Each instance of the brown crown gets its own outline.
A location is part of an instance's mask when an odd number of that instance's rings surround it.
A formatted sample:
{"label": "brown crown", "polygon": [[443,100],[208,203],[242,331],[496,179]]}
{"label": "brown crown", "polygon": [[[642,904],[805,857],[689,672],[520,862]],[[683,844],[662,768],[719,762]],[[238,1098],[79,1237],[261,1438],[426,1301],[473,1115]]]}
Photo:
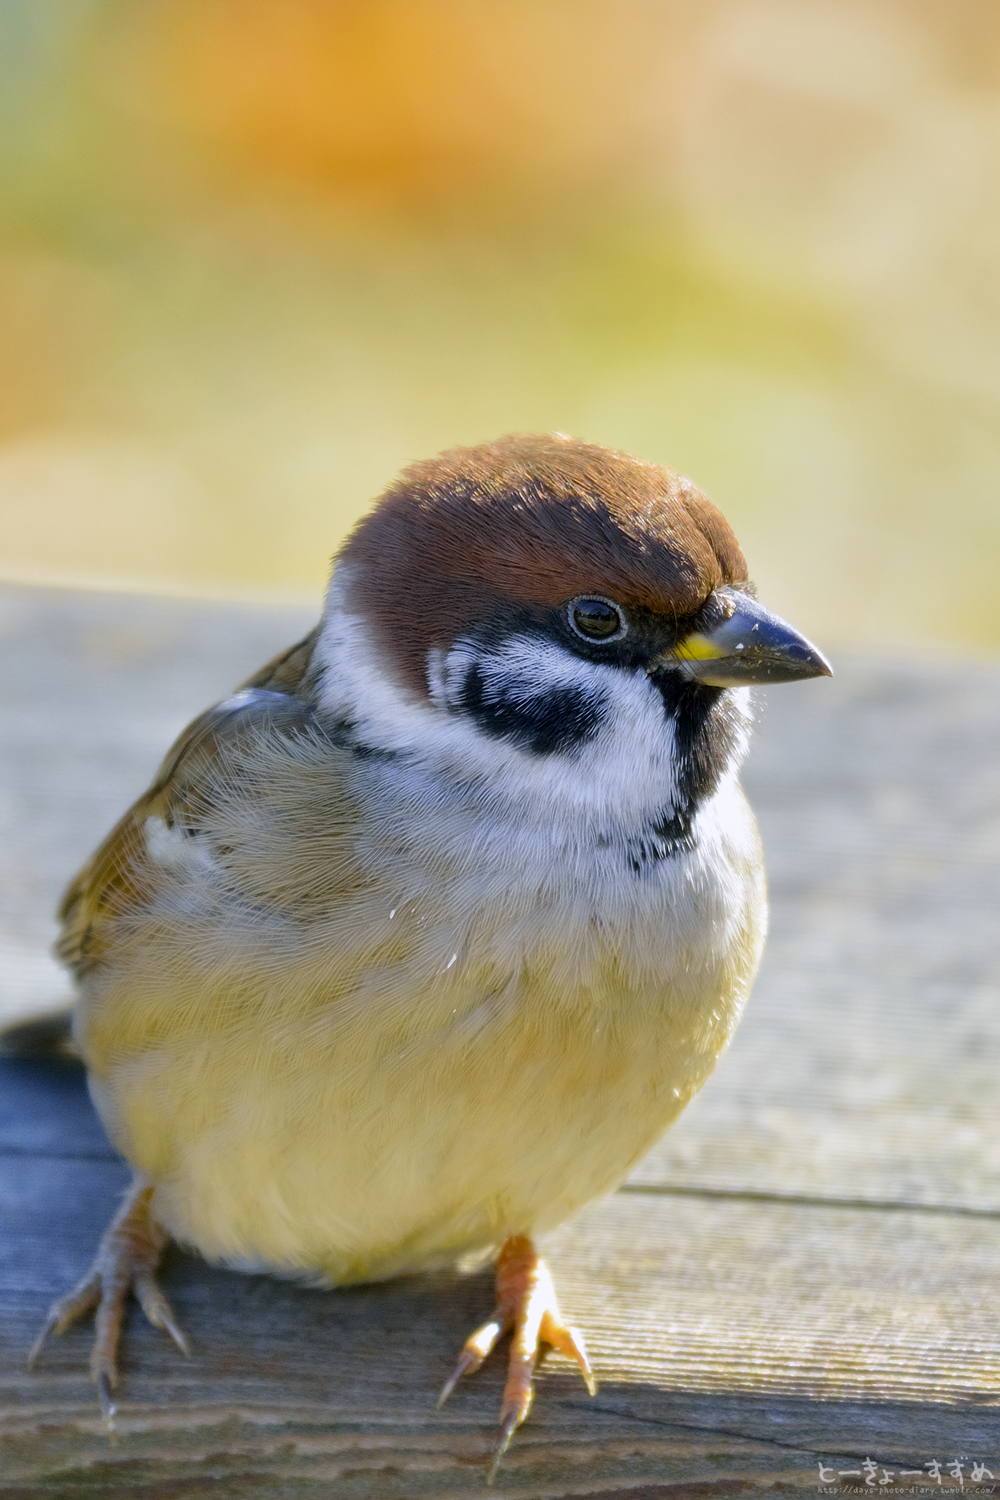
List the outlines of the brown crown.
{"label": "brown crown", "polygon": [[550,435],[509,437],[473,448],[455,448],[406,468],[348,538],[337,557],[350,565],[349,604],[369,619],[381,647],[411,687],[426,692],[426,657],[432,647],[447,648],[463,631],[511,603],[549,607],[580,594],[593,593],[676,618],[694,613],[715,587],[747,581],[746,561],[723,515],[694,485],[667,469],[594,444]]}

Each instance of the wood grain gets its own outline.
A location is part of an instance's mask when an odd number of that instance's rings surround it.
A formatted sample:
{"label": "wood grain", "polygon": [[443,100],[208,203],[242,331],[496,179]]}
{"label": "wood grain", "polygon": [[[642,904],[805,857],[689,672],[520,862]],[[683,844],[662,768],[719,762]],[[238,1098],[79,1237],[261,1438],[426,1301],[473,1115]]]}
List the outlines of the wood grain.
{"label": "wood grain", "polygon": [[[548,1361],[533,1414],[496,1489],[506,1495],[602,1494],[615,1486],[701,1484],[812,1487],[820,1458],[847,1470],[870,1453],[889,1465],[913,1465],[962,1451],[985,1460],[1000,1447],[1000,1331],[988,1312],[995,1288],[1000,1225],[982,1221],[959,1226],[949,1214],[663,1198],[651,1195],[616,1195],[551,1236],[546,1247],[565,1308],[586,1330],[602,1387],[593,1403],[561,1359]],[[189,1363],[136,1315],[126,1336],[120,1441],[112,1447],[101,1426],[86,1370],[89,1330],[80,1326],[50,1346],[36,1375],[24,1376],[22,1357],[53,1290],[81,1272],[127,1178],[87,1107],[80,1070],[18,1060],[0,1065],[0,1086],[10,1106],[0,1121],[0,1210],[6,1229],[0,1266],[0,1493],[41,1495],[47,1485],[88,1486],[108,1495],[202,1493],[169,1487],[208,1479],[272,1493],[334,1494],[439,1496],[483,1494],[482,1467],[492,1440],[502,1381],[502,1364],[495,1359],[439,1413],[433,1401],[464,1334],[491,1306],[490,1277],[428,1276],[330,1294],[218,1271],[177,1253],[168,1262],[165,1288],[195,1347]]]}
{"label": "wood grain", "polygon": [[[498,1477],[496,1495],[642,1500],[816,1490],[820,1463],[850,1472],[869,1456],[896,1470],[967,1455],[1000,1474],[1000,1095],[1000,958],[995,915],[1000,895],[1000,669],[967,659],[904,664],[838,663],[838,678],[770,693],[745,779],[765,831],[774,920],[764,969],[733,1047],[702,1095],[621,1192],[557,1231],[546,1247],[564,1306],[585,1331],[602,1384],[594,1403],[558,1357],[547,1361],[533,1414]],[[190,1363],[136,1316],[126,1337],[120,1441],[113,1446],[101,1428],[86,1371],[88,1329],[72,1329],[27,1377],[22,1358],[48,1301],[82,1271],[126,1181],[72,1064],[7,1058],[0,1066],[0,1496],[357,1496],[357,1500],[482,1495],[503,1374],[496,1358],[436,1413],[434,1397],[464,1336],[491,1306],[487,1275],[422,1277],[330,1294],[219,1271],[174,1252],[164,1284],[195,1346]],[[3,587],[0,591],[0,1005],[9,1014],[60,1003],[66,992],[46,952],[61,884],[148,777],[177,729],[311,623],[298,613]]]}
{"label": "wood grain", "polygon": [[1000,669],[974,661],[930,662],[876,670],[847,659],[834,680],[769,693],[744,781],[762,824],[772,894],[772,927],[760,977],[732,1047],[711,1083],[632,1179],[641,1184],[963,1206],[995,1212],[1000,1206],[1000,954],[996,914],[1000,907],[1000,779],[995,772],[1000,730]]}

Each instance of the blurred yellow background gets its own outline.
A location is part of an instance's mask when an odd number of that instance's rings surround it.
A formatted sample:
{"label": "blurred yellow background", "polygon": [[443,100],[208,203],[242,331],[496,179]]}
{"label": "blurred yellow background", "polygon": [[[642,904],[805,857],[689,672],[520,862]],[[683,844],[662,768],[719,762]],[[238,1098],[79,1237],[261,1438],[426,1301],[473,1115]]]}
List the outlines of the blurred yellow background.
{"label": "blurred yellow background", "polygon": [[629,449],[689,473],[730,515],[766,601],[823,641],[900,648],[1000,646],[1000,7],[991,0],[459,0],[6,0],[0,11],[0,577],[260,597],[318,597],[330,554],[353,519],[406,460],[513,430],[562,430]]}

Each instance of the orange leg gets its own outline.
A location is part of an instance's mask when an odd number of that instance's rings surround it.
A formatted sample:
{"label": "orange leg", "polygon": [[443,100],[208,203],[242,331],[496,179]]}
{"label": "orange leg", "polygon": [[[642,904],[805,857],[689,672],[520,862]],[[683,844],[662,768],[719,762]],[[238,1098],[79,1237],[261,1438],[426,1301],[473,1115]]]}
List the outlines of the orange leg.
{"label": "orange leg", "polygon": [[168,1237],[165,1231],[152,1219],[149,1208],[154,1186],[145,1178],[137,1177],[124,1201],[101,1240],[95,1259],[83,1279],[68,1293],[53,1304],[29,1354],[28,1365],[32,1368],[50,1332],[60,1335],[82,1314],[96,1307],[95,1336],[90,1363],[108,1430],[113,1430],[115,1408],[110,1394],[117,1383],[116,1353],[126,1299],[130,1291],[135,1295],[150,1323],[167,1331],[184,1355],[190,1354],[188,1345],[155,1278],[155,1270]]}
{"label": "orange leg", "polygon": [[501,1409],[499,1439],[488,1477],[491,1482],[513,1435],[529,1413],[533,1397],[533,1378],[543,1344],[551,1345],[577,1364],[591,1396],[597,1391],[581,1335],[564,1322],[557,1303],[550,1274],[527,1236],[514,1236],[505,1242],[499,1256],[496,1275],[497,1303],[492,1318],[467,1339],[455,1369],[443,1389],[437,1405],[443,1405],[461,1377],[478,1369],[500,1338],[513,1329],[506,1382]]}

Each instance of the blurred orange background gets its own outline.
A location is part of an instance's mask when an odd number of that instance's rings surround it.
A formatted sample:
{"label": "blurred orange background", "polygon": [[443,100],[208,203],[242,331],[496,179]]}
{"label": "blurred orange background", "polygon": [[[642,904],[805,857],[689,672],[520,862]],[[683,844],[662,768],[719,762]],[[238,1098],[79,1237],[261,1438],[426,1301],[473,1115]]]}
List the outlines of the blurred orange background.
{"label": "blurred orange background", "polygon": [[513,430],[565,430],[671,464],[705,487],[734,522],[765,600],[821,640],[885,649],[1000,648],[1000,8],[991,0],[474,0],[35,0],[6,0],[0,17],[0,578],[267,598],[318,598],[330,554],[349,525],[404,461]]}

